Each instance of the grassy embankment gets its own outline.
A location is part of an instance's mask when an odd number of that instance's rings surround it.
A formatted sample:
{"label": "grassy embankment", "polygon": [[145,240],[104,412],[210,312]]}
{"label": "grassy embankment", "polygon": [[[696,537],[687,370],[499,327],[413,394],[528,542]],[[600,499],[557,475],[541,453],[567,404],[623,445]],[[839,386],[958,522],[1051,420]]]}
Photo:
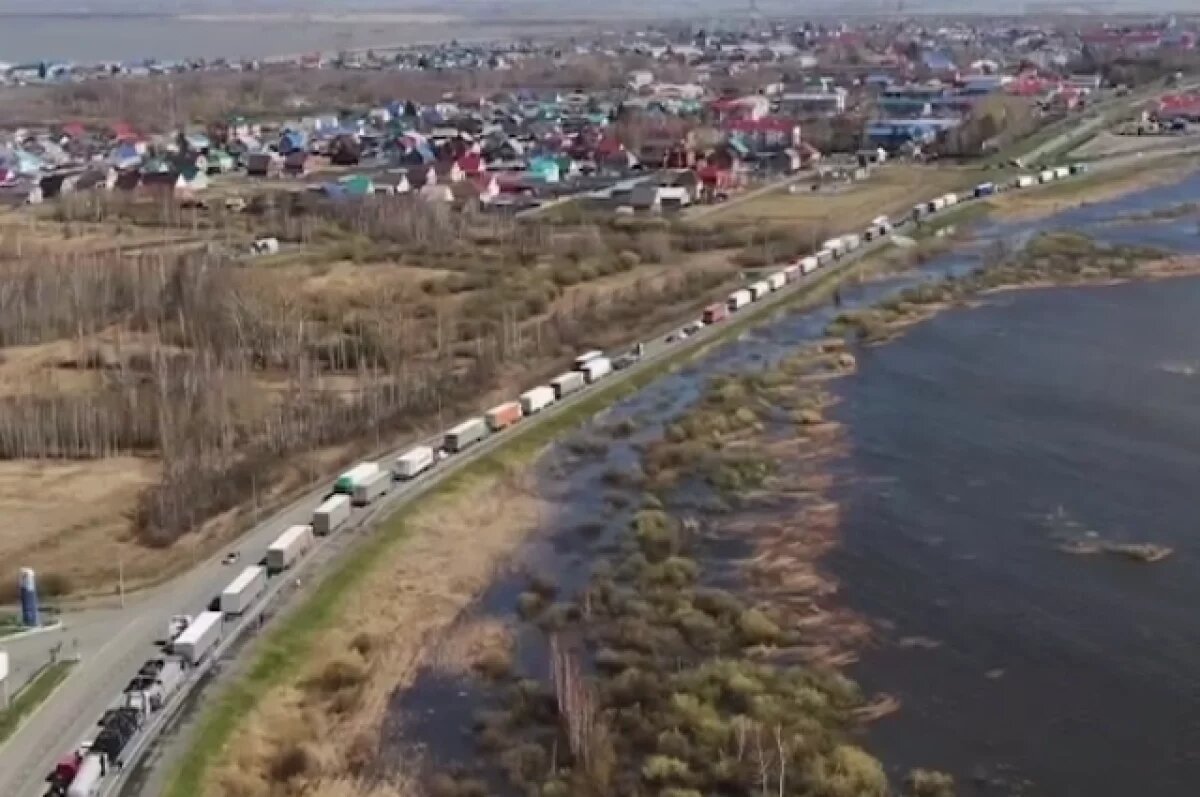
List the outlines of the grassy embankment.
{"label": "grassy embankment", "polygon": [[21,722],[41,705],[67,676],[75,661],[60,661],[47,667],[11,699],[10,706],[0,710],[0,744],[4,743],[18,728]]}
{"label": "grassy embankment", "polygon": [[[332,630],[363,579],[389,561],[405,555],[405,544],[413,541],[410,525],[416,513],[450,506],[477,487],[505,477],[511,468],[530,462],[539,451],[568,429],[574,428],[610,404],[641,388],[665,371],[698,355],[702,350],[735,335],[782,305],[753,308],[731,319],[719,334],[702,345],[689,344],[646,369],[601,388],[564,412],[538,424],[515,430],[505,445],[452,473],[422,498],[384,519],[375,535],[361,544],[324,577],[313,593],[291,610],[254,650],[248,670],[206,705],[188,755],[172,776],[164,793],[170,797],[195,797],[212,781],[212,767],[225,756],[231,739],[273,688],[296,682],[320,644],[324,634]],[[824,301],[834,283],[846,273],[844,269],[828,273],[822,280],[783,301],[790,304],[800,300]]]}

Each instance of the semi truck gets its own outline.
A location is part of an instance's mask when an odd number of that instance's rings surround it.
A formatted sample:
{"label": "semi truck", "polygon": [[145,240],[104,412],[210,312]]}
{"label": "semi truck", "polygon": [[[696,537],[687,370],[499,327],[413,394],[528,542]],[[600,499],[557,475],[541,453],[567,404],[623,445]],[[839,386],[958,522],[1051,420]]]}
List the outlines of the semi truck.
{"label": "semi truck", "polygon": [[1037,183],[1037,178],[1031,175],[1020,175],[1014,179],[1014,186],[1017,188],[1025,188],[1033,186]]}
{"label": "semi truck", "polygon": [[861,244],[861,239],[859,235],[855,234],[848,234],[842,237],[843,246],[844,252],[850,252],[858,249]]}
{"label": "semi truck", "polygon": [[[518,422],[523,416],[521,403],[517,401],[509,401],[496,406],[488,410],[485,414],[485,419],[489,428],[494,432],[500,431]],[[598,361],[594,359],[587,364]]]}
{"label": "semi truck", "polygon": [[100,787],[103,779],[109,770],[109,763],[104,755],[98,752],[88,752],[81,755],[77,766],[71,774],[69,784],[65,793],[67,797],[96,797],[99,793]]}
{"label": "semi truck", "polygon": [[760,280],[750,285],[749,289],[755,302],[760,299],[770,292],[771,289],[769,283],[765,280]]}
{"label": "semi truck", "polygon": [[996,188],[995,184],[991,182],[986,182],[977,185],[974,190],[974,195],[977,199],[995,194]]}
{"label": "semi truck", "polygon": [[821,249],[829,250],[834,258],[840,257],[844,252],[843,243],[840,238],[834,238],[826,241],[821,245]]}
{"label": "semi truck", "polygon": [[577,370],[581,369],[590,360],[603,356],[603,352],[598,350],[591,350],[576,357],[574,361],[573,368]]}
{"label": "semi truck", "polygon": [[591,384],[612,372],[612,364],[608,357],[599,357],[588,361],[581,370],[587,382]]}
{"label": "semi truck", "polygon": [[702,315],[702,318],[705,324],[714,324],[726,318],[728,313],[728,308],[726,304],[720,303],[715,303],[705,308]]}
{"label": "semi truck", "polygon": [[362,462],[339,476],[334,485],[334,492],[348,495],[352,495],[358,485],[374,478],[381,470],[377,462]]}
{"label": "semi truck", "polygon": [[238,616],[245,612],[258,598],[266,588],[267,576],[266,568],[259,566],[248,566],[222,591],[220,601],[221,611],[230,616]]}
{"label": "semi truck", "polygon": [[584,375],[578,371],[570,371],[562,374],[552,379],[550,383],[555,392],[555,396],[559,400],[581,389],[585,386],[586,382]]}
{"label": "semi truck", "polygon": [[224,615],[218,611],[206,611],[197,616],[193,622],[174,642],[173,649],[183,660],[194,666],[199,665],[216,646],[222,638]]}
{"label": "semi truck", "polygon": [[822,248],[817,252],[816,257],[819,265],[827,265],[835,260],[836,257],[833,251],[827,248]]}
{"label": "semi truck", "polygon": [[785,272],[779,271],[768,276],[767,281],[772,291],[776,291],[781,289],[787,284],[787,278]]}
{"label": "semi truck", "polygon": [[345,495],[334,495],[325,500],[314,512],[312,518],[312,523],[314,534],[319,535],[329,535],[349,519],[351,512],[351,506],[349,497]]}
{"label": "semi truck", "polygon": [[275,574],[290,568],[311,547],[313,540],[313,531],[311,525],[292,525],[271,543],[266,552],[266,565],[270,573]]}
{"label": "semi truck", "polygon": [[391,472],[381,470],[373,477],[357,485],[352,496],[352,505],[357,506],[367,506],[390,491],[393,480]]}
{"label": "semi truck", "polygon": [[801,265],[799,260],[790,264],[784,269],[785,280],[790,283],[796,281],[801,275]]}
{"label": "semi truck", "polygon": [[1051,182],[1055,179],[1055,173],[1053,169],[1047,169],[1040,172],[1039,177],[1039,182],[1044,184]]}
{"label": "semi truck", "polygon": [[447,452],[458,452],[463,450],[486,437],[488,433],[488,428],[484,418],[474,417],[460,423],[446,432],[444,436],[443,446]]}
{"label": "semi truck", "polygon": [[727,301],[727,305],[731,311],[736,311],[744,307],[753,301],[753,296],[749,290],[741,289],[730,294]]}
{"label": "semi truck", "polygon": [[1071,171],[1069,166],[1058,166],[1053,169],[1054,173],[1056,179],[1061,179],[1070,176]]}
{"label": "semi truck", "polygon": [[416,477],[433,466],[435,462],[433,448],[426,446],[416,446],[398,457],[395,464],[395,476],[402,480],[408,480]]}
{"label": "semi truck", "polygon": [[802,273],[806,275],[815,271],[820,266],[817,256],[806,256],[800,260],[800,265]]}
{"label": "semi truck", "polygon": [[543,385],[531,389],[521,394],[519,398],[523,414],[527,416],[538,412],[550,405],[556,400],[556,394],[554,388],[549,385]]}

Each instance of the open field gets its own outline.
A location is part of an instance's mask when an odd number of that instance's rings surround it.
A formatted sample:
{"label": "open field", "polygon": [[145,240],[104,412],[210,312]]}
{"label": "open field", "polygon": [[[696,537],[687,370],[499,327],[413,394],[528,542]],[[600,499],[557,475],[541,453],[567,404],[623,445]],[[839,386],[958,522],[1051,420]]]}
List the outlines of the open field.
{"label": "open field", "polygon": [[918,198],[932,196],[941,191],[951,191],[978,181],[978,171],[954,168],[934,168],[903,164],[889,164],[885,168],[877,170],[866,180],[846,186],[835,185],[817,192],[804,191],[793,194],[786,191],[767,194],[733,206],[726,212],[714,212],[705,220],[715,223],[742,223],[776,227],[802,225],[826,230],[828,235],[863,227],[880,214],[892,215],[909,209]]}

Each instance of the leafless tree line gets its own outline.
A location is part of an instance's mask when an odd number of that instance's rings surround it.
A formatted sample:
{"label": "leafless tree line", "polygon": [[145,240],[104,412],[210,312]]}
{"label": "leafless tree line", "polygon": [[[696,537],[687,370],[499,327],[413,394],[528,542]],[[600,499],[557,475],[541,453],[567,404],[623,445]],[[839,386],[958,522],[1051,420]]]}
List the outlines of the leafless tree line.
{"label": "leafless tree line", "polygon": [[[439,309],[424,318],[382,291],[371,307],[316,318],[282,291],[268,295],[245,287],[239,263],[210,254],[120,256],[114,253],[91,257],[57,257],[0,264],[0,342],[7,347],[67,340],[74,344],[48,366],[98,373],[95,389],[19,391],[0,402],[0,458],[72,458],[154,453],[162,459],[162,481],[147,491],[137,514],[138,528],[149,543],[167,543],[213,515],[244,502],[267,484],[287,458],[339,442],[385,437],[430,417],[472,407],[508,364],[538,362],[638,322],[682,297],[699,295],[725,278],[719,272],[694,271],[659,284],[640,283],[606,295],[591,294],[532,319],[519,294],[494,293],[470,318]],[[335,374],[352,387],[334,390],[321,381]]]}

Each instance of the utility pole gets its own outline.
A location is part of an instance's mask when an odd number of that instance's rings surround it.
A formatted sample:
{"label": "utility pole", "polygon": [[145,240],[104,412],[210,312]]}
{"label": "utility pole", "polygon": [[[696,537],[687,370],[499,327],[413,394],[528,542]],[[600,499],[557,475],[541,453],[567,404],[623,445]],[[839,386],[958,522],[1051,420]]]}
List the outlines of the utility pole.
{"label": "utility pole", "polygon": [[120,605],[123,610],[126,606],[123,573],[123,556],[119,560],[119,589]]}

